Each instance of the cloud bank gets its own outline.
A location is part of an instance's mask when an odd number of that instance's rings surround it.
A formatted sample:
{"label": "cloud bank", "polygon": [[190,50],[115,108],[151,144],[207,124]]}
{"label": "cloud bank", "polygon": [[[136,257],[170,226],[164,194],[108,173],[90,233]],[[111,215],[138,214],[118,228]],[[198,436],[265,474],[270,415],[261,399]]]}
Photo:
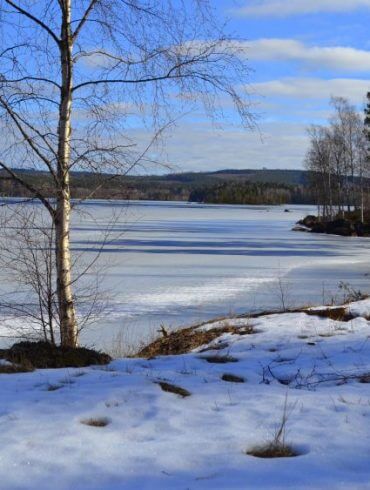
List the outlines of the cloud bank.
{"label": "cloud bank", "polygon": [[370,72],[370,52],[349,47],[333,46],[335,47],[308,46],[298,41],[291,39],[279,39],[267,38],[246,42],[247,51],[246,54],[250,60],[267,61],[265,60],[278,61],[293,61],[300,62],[316,69],[333,69],[339,71]]}
{"label": "cloud bank", "polygon": [[355,79],[346,79],[338,78],[326,80],[317,78],[284,78],[253,84],[252,87],[257,93],[267,97],[280,97],[306,100],[309,99],[322,99],[327,100],[332,96],[341,96],[347,98],[353,103],[358,104],[364,101],[366,94],[370,88],[369,80]]}

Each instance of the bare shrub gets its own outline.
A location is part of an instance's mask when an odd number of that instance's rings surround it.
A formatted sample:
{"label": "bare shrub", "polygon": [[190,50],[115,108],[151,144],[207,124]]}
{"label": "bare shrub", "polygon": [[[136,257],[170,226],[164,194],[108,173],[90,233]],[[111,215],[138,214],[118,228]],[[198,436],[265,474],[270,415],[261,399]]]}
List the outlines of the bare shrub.
{"label": "bare shrub", "polygon": [[286,432],[288,419],[294,409],[296,404],[288,406],[288,395],[286,394],[281,418],[275,432],[272,440],[263,445],[255,447],[245,452],[249,455],[260,458],[270,458],[293,457],[298,456],[300,453],[294,448],[286,442]]}

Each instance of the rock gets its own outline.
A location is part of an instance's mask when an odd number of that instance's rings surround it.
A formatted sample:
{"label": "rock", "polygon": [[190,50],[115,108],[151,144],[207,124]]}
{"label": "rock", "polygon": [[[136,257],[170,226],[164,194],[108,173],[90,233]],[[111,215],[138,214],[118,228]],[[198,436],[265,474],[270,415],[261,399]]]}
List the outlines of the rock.
{"label": "rock", "polygon": [[313,215],[309,215],[299,222],[298,223],[302,225],[308,227],[306,228],[311,228],[315,225],[319,223],[319,221],[317,217]]}

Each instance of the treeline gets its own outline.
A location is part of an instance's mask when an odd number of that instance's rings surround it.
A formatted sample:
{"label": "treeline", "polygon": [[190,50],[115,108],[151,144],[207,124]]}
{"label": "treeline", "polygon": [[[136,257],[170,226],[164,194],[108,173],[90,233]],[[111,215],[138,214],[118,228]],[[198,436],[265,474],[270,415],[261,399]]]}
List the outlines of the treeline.
{"label": "treeline", "polygon": [[[88,198],[103,199],[181,201],[232,204],[273,204],[296,203],[302,204],[314,202],[314,197],[308,187],[309,177],[308,172],[295,170],[227,170],[212,172],[208,172],[172,174],[157,176],[116,176],[94,174],[87,172],[74,172],[71,176],[71,194],[73,199],[84,199]],[[18,169],[14,171],[22,175],[22,179],[29,183],[34,188],[41,190],[43,194],[49,197],[55,197],[55,189],[49,175],[45,172]],[[0,195],[4,197],[32,197],[31,193],[23,186],[8,177],[4,171],[0,171]],[[92,190],[96,190],[92,196]]]}
{"label": "treeline", "polygon": [[[366,119],[365,124],[355,107],[345,99],[336,97],[331,100],[333,112],[326,126],[313,126],[309,129],[310,145],[306,158],[306,167],[310,172],[311,185],[318,208],[318,216],[326,221],[331,220],[339,215],[343,217],[353,209],[357,210],[363,223],[365,210],[370,208],[369,180],[370,174],[369,141]],[[370,94],[367,95],[370,103]],[[366,110],[370,110],[370,104]]]}
{"label": "treeline", "polygon": [[[184,201],[188,200],[191,189],[187,184],[168,182],[149,177],[137,177],[117,176],[115,179],[108,175],[100,175],[88,173],[80,173],[76,172],[71,177],[71,195],[73,199],[85,199],[89,198],[98,199],[129,200],[177,200]],[[21,171],[23,179],[33,187],[42,190],[43,194],[51,198],[55,197],[55,190],[52,184],[50,177],[43,172],[31,171]],[[0,196],[5,197],[32,197],[32,193],[23,186],[0,172]]]}
{"label": "treeline", "polygon": [[277,184],[240,182],[226,182],[209,187],[203,187],[196,189],[190,193],[189,200],[195,202],[200,202],[218,204],[248,204],[252,205],[263,204],[277,205],[284,204],[303,204],[312,203],[313,196],[307,188],[301,185],[297,186],[292,186]]}

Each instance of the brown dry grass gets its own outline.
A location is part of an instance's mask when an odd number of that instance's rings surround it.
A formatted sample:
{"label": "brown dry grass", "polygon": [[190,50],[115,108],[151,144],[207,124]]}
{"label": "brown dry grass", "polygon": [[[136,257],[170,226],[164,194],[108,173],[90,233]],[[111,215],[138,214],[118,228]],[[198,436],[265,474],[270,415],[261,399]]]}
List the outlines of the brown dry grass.
{"label": "brown dry grass", "polygon": [[[187,353],[205,344],[205,350],[217,350],[218,345],[208,345],[223,334],[228,333],[243,335],[258,333],[258,331],[249,324],[249,320],[261,317],[275,314],[300,313],[305,313],[312,316],[317,316],[334,320],[346,322],[351,320],[355,317],[348,310],[347,306],[340,306],[332,308],[316,309],[307,306],[300,308],[291,308],[284,312],[280,310],[271,310],[245,315],[239,315],[235,317],[240,319],[245,318],[246,322],[245,326],[239,327],[231,326],[226,323],[227,318],[220,318],[213,321],[220,321],[225,320],[225,326],[204,331],[198,330],[205,323],[168,333],[160,338],[155,340],[138,352],[134,357],[140,357],[153,358],[157,356],[176,355]],[[305,334],[297,337],[302,339],[309,338]],[[315,345],[315,342],[307,342],[308,345]]]}
{"label": "brown dry grass", "polygon": [[242,335],[250,334],[253,333],[253,328],[249,326],[239,327],[230,326],[226,324],[224,327],[216,328],[205,331],[197,330],[198,326],[190,327],[170,333],[166,336],[159,338],[138,352],[137,357],[153,357],[161,355],[175,355],[187,353],[203,345],[208,344],[225,333],[232,333]]}
{"label": "brown dry grass", "polygon": [[317,316],[330,319],[337,321],[342,321],[346,322],[354,319],[354,316],[349,312],[347,308],[343,306],[338,307],[323,309],[313,309],[305,310],[305,313],[312,316]]}

